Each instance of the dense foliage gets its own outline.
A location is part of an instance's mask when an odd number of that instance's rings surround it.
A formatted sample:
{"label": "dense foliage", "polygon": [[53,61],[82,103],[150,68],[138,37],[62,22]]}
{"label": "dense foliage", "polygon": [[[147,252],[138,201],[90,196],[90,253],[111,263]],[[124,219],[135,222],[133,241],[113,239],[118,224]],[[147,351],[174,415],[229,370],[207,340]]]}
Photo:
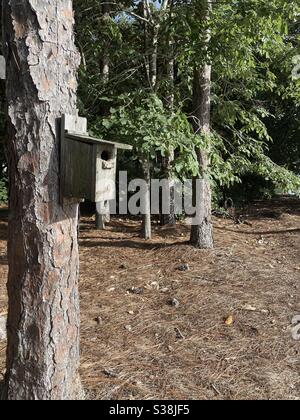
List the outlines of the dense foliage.
{"label": "dense foliage", "polygon": [[[212,93],[211,177],[217,191],[231,188],[244,180],[247,186],[252,178],[257,191],[274,190],[299,192],[300,154],[299,130],[300,124],[299,29],[300,1],[270,0],[214,1],[212,17],[204,22],[201,18],[202,0],[176,0],[142,1],[126,0],[108,3],[97,0],[74,0],[77,44],[82,57],[79,79],[79,106],[81,114],[87,116],[94,132],[99,135],[133,144],[135,161],[150,159],[154,173],[159,175],[161,158],[175,154],[170,171],[178,177],[194,176],[198,168],[195,151],[198,146],[205,147],[207,140],[199,135],[194,135],[191,129],[191,109],[193,89],[193,69],[205,61],[211,62],[213,70]],[[3,141],[4,137],[4,82],[0,82],[0,201],[6,200],[7,178]],[[208,50],[203,49],[203,37],[210,28],[211,37]]]}
{"label": "dense foliage", "polygon": [[[193,175],[196,167],[194,150],[200,143],[205,144],[205,139],[193,138],[186,123],[190,118],[194,64],[209,60],[213,65],[212,114],[212,126],[211,175],[217,187],[229,187],[253,175],[254,182],[275,186],[282,191],[299,191],[299,113],[300,82],[292,75],[300,42],[297,28],[300,12],[299,2],[278,0],[266,1],[259,0],[229,1],[215,2],[211,19],[203,22],[200,18],[202,1],[166,1],[150,2],[151,14],[144,18],[142,2],[131,1],[112,3],[108,13],[104,16],[100,1],[92,0],[84,1],[76,0],[77,36],[83,59],[80,81],[81,109],[90,119],[95,131],[102,135],[115,137],[134,144],[137,157],[149,152],[152,159],[158,154],[165,154],[175,148],[174,172],[181,176]],[[101,59],[105,54],[109,55],[109,79],[101,74]],[[204,30],[208,25],[211,32],[210,48],[207,52],[202,47]],[[153,65],[155,69],[156,82],[152,83]],[[174,65],[170,77],[169,62]],[[152,168],[157,171],[156,163]]]}

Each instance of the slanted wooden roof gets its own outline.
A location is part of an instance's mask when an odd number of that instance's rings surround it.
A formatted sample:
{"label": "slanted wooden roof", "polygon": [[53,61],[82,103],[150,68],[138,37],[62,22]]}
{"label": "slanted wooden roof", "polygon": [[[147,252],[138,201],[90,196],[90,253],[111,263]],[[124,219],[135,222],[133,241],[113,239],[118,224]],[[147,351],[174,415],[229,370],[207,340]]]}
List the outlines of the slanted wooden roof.
{"label": "slanted wooden roof", "polygon": [[133,147],[127,144],[118,143],[96,138],[96,137],[91,136],[87,133],[85,134],[81,134],[74,132],[70,131],[66,131],[65,136],[65,138],[70,140],[84,142],[84,143],[93,144],[104,144],[116,147],[118,149],[127,150],[131,150],[134,148]]}

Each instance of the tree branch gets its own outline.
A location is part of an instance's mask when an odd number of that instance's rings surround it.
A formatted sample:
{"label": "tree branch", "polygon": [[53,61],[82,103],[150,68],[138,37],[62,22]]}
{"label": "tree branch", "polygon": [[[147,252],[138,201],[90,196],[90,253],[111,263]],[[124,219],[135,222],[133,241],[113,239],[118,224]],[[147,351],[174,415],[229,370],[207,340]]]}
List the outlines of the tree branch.
{"label": "tree branch", "polygon": [[152,14],[150,5],[149,0],[144,0],[144,5],[147,12],[147,13],[149,20],[152,24],[154,23]]}
{"label": "tree branch", "polygon": [[125,11],[125,13],[131,16],[136,18],[136,19],[140,20],[149,24],[152,24],[152,22],[144,17],[141,16],[131,11]]}

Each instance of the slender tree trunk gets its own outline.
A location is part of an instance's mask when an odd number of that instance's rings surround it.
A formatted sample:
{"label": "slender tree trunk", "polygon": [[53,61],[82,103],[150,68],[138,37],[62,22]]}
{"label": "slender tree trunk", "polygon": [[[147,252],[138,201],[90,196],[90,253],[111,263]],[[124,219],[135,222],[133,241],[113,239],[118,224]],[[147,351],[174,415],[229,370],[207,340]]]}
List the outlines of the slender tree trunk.
{"label": "slender tree trunk", "polygon": [[[145,203],[145,207],[143,216],[141,236],[146,240],[150,240],[152,237],[151,212],[151,194],[150,190],[151,176],[150,162],[148,158],[145,158],[141,164],[143,173],[144,180],[146,181],[148,188],[144,198]],[[149,25],[145,20],[144,25],[144,50],[145,64],[146,76],[153,90],[156,84],[156,79],[157,71],[153,69],[153,56],[149,58],[149,53],[148,48],[150,43],[149,40]],[[147,5],[147,1],[143,0],[142,5],[143,11],[143,15],[144,19],[150,21],[152,18],[151,11]],[[152,45],[155,43],[152,39]]]}
{"label": "slender tree trunk", "polygon": [[147,191],[146,191],[144,200],[145,202],[145,206],[143,218],[142,233],[142,237],[147,240],[151,240],[152,236],[151,215],[151,191],[150,193],[151,188],[150,185],[151,181],[151,177],[150,164],[149,159],[145,159],[142,165],[143,172],[144,178],[147,184]]}
{"label": "slender tree trunk", "polygon": [[152,40],[152,50],[150,62],[150,72],[151,88],[155,91],[156,91],[157,85],[157,80],[158,60],[158,44],[159,38],[160,24],[156,24],[153,29]]}
{"label": "slender tree trunk", "polygon": [[[199,188],[196,190],[196,179],[194,180],[193,191],[193,197],[194,205],[198,205],[198,212],[197,223],[192,226],[191,235],[191,244],[198,248],[205,249],[213,248],[213,232],[211,210],[211,188],[208,175],[209,165],[209,145],[207,150],[197,150],[200,173]],[[194,70],[193,106],[194,112],[194,127],[195,133],[206,135],[209,139],[210,129],[211,99],[211,77],[212,67],[208,64]],[[211,2],[204,0],[204,19],[208,19],[211,11]],[[207,30],[206,43],[206,51],[210,40],[210,32]]]}
{"label": "slender tree trunk", "polygon": [[[164,176],[168,181],[170,192],[170,213],[166,215],[167,214],[161,214],[160,222],[162,226],[167,225],[176,225],[175,204],[175,190],[174,181],[172,178],[171,173],[172,165],[174,161],[174,151],[172,150],[169,156],[162,159],[162,171]],[[173,39],[169,39],[168,43],[169,49],[169,57],[167,65],[167,71],[168,85],[169,93],[166,99],[166,106],[172,114],[174,110],[174,63],[174,48]]]}
{"label": "slender tree trunk", "polygon": [[76,74],[79,61],[79,56],[74,44],[72,0],[39,1],[35,0],[11,0],[3,2],[4,43],[7,62],[7,91],[9,134],[10,215],[9,224],[8,255],[9,267],[8,290],[9,301],[7,367],[5,382],[4,398],[10,400],[65,400],[82,398],[82,390],[78,373],[79,363],[79,332],[78,259],[77,226],[78,204],[66,203],[63,209],[59,202],[59,119],[63,113],[74,114],[76,109]]}
{"label": "slender tree trunk", "polygon": [[149,44],[148,40],[149,36],[148,31],[148,26],[147,19],[149,18],[148,13],[146,2],[145,0],[142,0],[141,4],[142,12],[144,20],[143,24],[144,38],[144,51],[143,51],[145,63],[145,73],[146,79],[149,83],[151,86],[150,66],[149,51],[148,53]]}
{"label": "slender tree trunk", "polygon": [[[96,203],[96,218],[95,216],[96,229],[101,230],[105,230],[106,224],[110,222],[110,212],[109,201],[104,203]],[[105,41],[101,59],[100,62],[100,69],[103,79],[103,81],[106,85],[109,81],[110,73],[110,57],[109,53],[110,43],[109,39],[106,39]],[[110,17],[111,4],[107,3],[103,3],[102,6],[103,19],[104,25]],[[106,117],[109,113],[109,104],[105,103],[102,108],[102,114]]]}
{"label": "slender tree trunk", "polygon": [[170,193],[170,210],[169,214],[161,214],[160,218],[160,222],[162,226],[171,225],[176,225],[175,204],[175,183],[171,176],[171,167],[174,160],[174,152],[171,152],[170,156],[166,157],[167,158],[162,158],[162,167],[163,173],[165,177],[168,181],[168,186]]}
{"label": "slender tree trunk", "polygon": [[[110,57],[109,53],[110,45],[110,40],[106,39],[104,43],[103,54],[102,52],[101,69],[101,73],[106,84],[109,80],[110,72]],[[107,3],[103,3],[102,7],[103,19],[105,25],[110,18],[111,4]]]}

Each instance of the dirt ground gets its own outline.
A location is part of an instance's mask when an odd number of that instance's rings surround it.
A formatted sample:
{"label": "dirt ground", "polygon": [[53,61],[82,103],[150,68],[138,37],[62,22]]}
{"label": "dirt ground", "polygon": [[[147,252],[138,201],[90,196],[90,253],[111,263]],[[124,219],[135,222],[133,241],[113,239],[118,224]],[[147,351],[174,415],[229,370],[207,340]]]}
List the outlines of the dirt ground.
{"label": "dirt ground", "polygon": [[[138,222],[114,220],[106,232],[95,231],[92,218],[84,218],[81,225],[80,244],[81,268],[80,284],[82,319],[82,352],[81,375],[89,399],[300,399],[300,343],[292,338],[291,330],[292,318],[300,313],[299,289],[300,285],[300,201],[291,199],[284,199],[265,203],[258,203],[246,212],[247,224],[234,224],[232,220],[214,219],[216,248],[212,251],[195,250],[187,244],[189,234],[187,226],[180,225],[176,228],[156,228],[153,240],[149,243],[139,239]],[[3,217],[0,226],[0,313],[6,311],[6,296],[5,285],[7,273],[6,240],[7,223]],[[5,343],[0,341],[0,374],[4,372]]]}

